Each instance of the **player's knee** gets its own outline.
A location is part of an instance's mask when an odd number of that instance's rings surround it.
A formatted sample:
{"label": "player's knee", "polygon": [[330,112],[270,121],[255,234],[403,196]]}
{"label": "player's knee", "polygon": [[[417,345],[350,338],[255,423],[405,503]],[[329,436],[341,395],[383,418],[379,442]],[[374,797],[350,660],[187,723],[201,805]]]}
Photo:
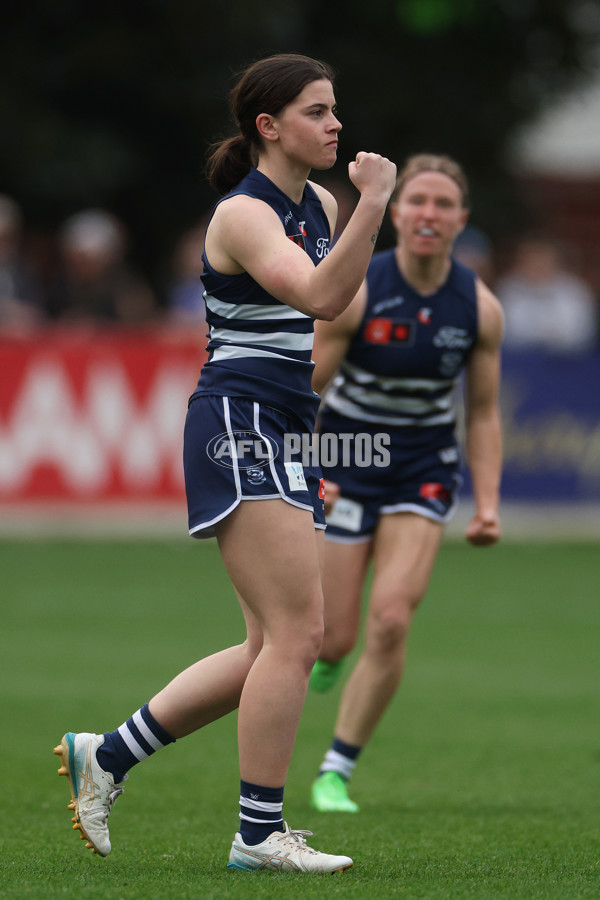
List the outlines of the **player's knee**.
{"label": "player's knee", "polygon": [[318,610],[310,614],[306,614],[299,620],[288,623],[287,634],[284,638],[283,643],[284,652],[292,654],[296,654],[303,662],[308,671],[310,671],[320,652],[323,643],[324,627],[322,612]]}
{"label": "player's knee", "polygon": [[322,643],[323,631],[322,623],[296,622],[294,626],[277,630],[267,635],[267,643],[277,656],[281,665],[290,666],[309,675],[319,655]]}
{"label": "player's knee", "polygon": [[407,609],[389,608],[378,609],[372,614],[369,625],[370,642],[377,653],[382,655],[391,654],[403,649],[408,635],[412,616]]}
{"label": "player's knee", "polygon": [[300,646],[300,652],[303,664],[307,673],[309,675],[321,651],[323,639],[323,624],[316,622],[309,628],[307,628]]}

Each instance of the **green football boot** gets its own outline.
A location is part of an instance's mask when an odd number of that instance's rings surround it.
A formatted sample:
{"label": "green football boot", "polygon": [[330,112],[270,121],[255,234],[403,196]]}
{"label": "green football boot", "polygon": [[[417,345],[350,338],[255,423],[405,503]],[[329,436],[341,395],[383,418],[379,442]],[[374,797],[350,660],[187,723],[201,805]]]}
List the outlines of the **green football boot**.
{"label": "green football boot", "polygon": [[330,690],[336,683],[340,675],[344,660],[343,659],[336,662],[330,663],[317,658],[312,670],[309,681],[309,686],[317,692],[324,693]]}
{"label": "green football boot", "polygon": [[347,782],[339,773],[332,771],[325,771],[313,783],[311,789],[311,804],[313,808],[321,812],[342,812],[355,813],[359,812],[359,806],[348,797]]}

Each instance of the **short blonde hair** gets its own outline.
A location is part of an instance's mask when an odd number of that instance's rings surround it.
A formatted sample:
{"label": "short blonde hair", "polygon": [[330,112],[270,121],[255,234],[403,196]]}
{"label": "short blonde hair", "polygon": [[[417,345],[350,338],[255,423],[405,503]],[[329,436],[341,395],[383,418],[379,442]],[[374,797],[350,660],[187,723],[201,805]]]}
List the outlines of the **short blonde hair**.
{"label": "short blonde hair", "polygon": [[460,189],[463,208],[469,209],[469,189],[466,176],[461,166],[449,156],[423,153],[411,156],[405,162],[397,177],[396,186],[391,198],[392,202],[396,202],[408,181],[422,172],[438,172],[447,176],[453,180]]}

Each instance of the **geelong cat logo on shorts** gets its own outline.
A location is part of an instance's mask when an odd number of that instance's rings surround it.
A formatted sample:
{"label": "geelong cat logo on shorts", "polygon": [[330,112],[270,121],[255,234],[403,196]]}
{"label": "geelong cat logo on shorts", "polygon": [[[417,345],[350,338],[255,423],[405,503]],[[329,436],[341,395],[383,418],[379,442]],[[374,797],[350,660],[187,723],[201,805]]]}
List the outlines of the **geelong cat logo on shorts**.
{"label": "geelong cat logo on shorts", "polygon": [[252,484],[263,484],[266,480],[266,476],[264,468],[258,467],[250,467],[246,469],[246,474],[248,481]]}
{"label": "geelong cat logo on shorts", "polygon": [[268,465],[270,461],[275,459],[279,449],[277,445],[266,437],[251,430],[247,431],[239,431],[225,432],[218,435],[209,442],[206,449],[207,454],[216,464],[233,469],[256,469]]}

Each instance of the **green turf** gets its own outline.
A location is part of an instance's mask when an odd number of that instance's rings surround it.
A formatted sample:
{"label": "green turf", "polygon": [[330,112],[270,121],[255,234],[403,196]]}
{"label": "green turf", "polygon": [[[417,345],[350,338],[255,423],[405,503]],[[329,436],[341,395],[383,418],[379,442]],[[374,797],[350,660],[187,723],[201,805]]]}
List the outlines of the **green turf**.
{"label": "green turf", "polygon": [[302,898],[462,900],[466,898],[600,898],[600,700],[600,547],[592,544],[508,544],[483,552],[450,541],[442,549],[429,595],[413,626],[404,685],[356,770],[350,795],[362,806],[359,816],[315,814],[308,806],[308,788],[329,741],[338,693],[308,696],[286,792],[285,815],[294,827],[313,829],[315,847],[354,856],[355,869],[334,877],[228,873],[224,865],[237,820],[238,778],[233,716],[165,750],[135,769],[111,816],[112,853],[105,861],[88,852],[70,828],[67,781],[56,776],[58,760],[50,751],[66,730],[103,730],[115,728],[180,669],[197,658],[243,638],[241,619],[214,545],[182,542],[69,542],[5,541],[0,543],[1,626],[0,635],[2,734],[0,845],[0,898],[96,898],[104,900]]}

